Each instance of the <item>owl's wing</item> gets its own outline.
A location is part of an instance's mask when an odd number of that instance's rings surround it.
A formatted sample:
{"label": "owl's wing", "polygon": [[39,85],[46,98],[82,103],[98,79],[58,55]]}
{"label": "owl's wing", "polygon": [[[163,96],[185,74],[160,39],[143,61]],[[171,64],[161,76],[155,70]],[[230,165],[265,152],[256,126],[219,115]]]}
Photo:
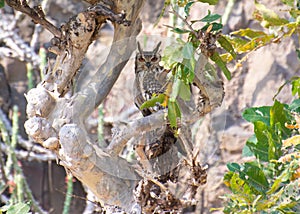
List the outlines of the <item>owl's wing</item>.
{"label": "owl's wing", "polygon": [[134,102],[136,106],[141,112],[142,113],[144,117],[150,115],[151,113],[152,112],[148,109],[146,109],[140,110],[140,106],[146,101],[146,100],[143,94],[142,93],[141,86],[137,78],[136,77],[134,84]]}

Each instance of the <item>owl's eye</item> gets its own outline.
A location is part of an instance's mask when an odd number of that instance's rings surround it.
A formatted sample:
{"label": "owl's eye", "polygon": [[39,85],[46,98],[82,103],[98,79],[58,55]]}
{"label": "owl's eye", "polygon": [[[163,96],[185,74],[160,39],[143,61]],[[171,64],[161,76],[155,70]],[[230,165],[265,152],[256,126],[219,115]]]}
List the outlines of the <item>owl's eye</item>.
{"label": "owl's eye", "polygon": [[145,62],[145,59],[143,57],[139,57],[138,60],[140,62]]}
{"label": "owl's eye", "polygon": [[158,61],[158,57],[154,56],[151,58],[151,62],[155,62]]}

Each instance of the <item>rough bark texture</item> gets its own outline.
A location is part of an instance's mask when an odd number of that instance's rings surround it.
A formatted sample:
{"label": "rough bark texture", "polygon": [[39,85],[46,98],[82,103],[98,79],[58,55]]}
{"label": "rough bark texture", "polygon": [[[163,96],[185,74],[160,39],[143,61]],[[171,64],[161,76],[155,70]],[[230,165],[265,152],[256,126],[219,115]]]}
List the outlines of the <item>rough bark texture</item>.
{"label": "rough bark texture", "polygon": [[[163,168],[167,169],[160,175],[148,173],[146,169],[128,162],[119,156],[129,140],[143,132],[152,131],[167,124],[165,112],[161,111],[128,124],[125,128],[115,134],[109,146],[105,149],[101,148],[91,140],[84,125],[85,120],[102,101],[107,96],[136,47],[136,37],[141,29],[141,22],[138,15],[145,1],[127,0],[116,1],[104,0],[102,1],[88,1],[92,6],[73,17],[61,28],[57,28],[46,20],[43,12],[38,7],[30,8],[25,1],[7,1],[8,5],[30,16],[33,20],[49,30],[54,36],[50,50],[57,55],[54,65],[49,65],[45,77],[37,87],[30,90],[26,96],[28,103],[26,112],[29,118],[25,123],[25,128],[28,135],[44,147],[54,151],[59,159],[59,163],[65,167],[66,171],[71,173],[90,189],[102,204],[118,206],[128,212],[138,207],[146,213],[168,211],[178,211],[193,204],[198,187],[206,182],[206,171],[196,159],[199,151],[191,149],[190,137],[183,126],[182,132],[179,136],[187,152],[187,157],[180,162],[177,156],[178,152],[174,147],[165,154],[161,154],[150,164],[158,166],[159,170]],[[89,45],[99,36],[98,32],[101,26],[106,20],[110,20],[114,26],[113,42],[108,56],[93,77],[87,77],[84,87],[78,87],[78,91],[74,92],[73,85],[77,73],[82,63]],[[202,109],[191,108],[188,103],[180,103],[184,115],[183,124],[187,126],[222,103],[223,95],[223,84],[219,81],[215,86],[203,80],[203,73],[207,58],[200,58],[197,67],[195,84],[201,92],[205,94],[208,104]]]}
{"label": "rough bark texture", "polygon": [[[94,5],[70,19],[67,24],[58,29],[50,24],[36,8],[32,9],[26,3],[17,1],[7,1],[8,5],[29,15],[36,22],[41,24],[56,36],[52,41],[51,51],[57,54],[56,63],[49,67],[44,80],[35,88],[29,91],[27,95],[27,114],[29,118],[25,124],[26,131],[30,136],[45,147],[56,152],[61,164],[93,192],[102,203],[120,206],[129,212],[133,204],[133,190],[138,177],[132,168],[127,162],[116,155],[112,156],[93,145],[83,125],[83,121],[106,96],[114,84],[135,47],[135,39],[141,28],[141,21],[137,18],[144,1],[104,1]],[[70,93],[72,81],[82,62],[88,47],[97,36],[98,30],[106,20],[113,21],[115,29],[113,44],[107,59],[86,87],[69,98],[64,95]]]}

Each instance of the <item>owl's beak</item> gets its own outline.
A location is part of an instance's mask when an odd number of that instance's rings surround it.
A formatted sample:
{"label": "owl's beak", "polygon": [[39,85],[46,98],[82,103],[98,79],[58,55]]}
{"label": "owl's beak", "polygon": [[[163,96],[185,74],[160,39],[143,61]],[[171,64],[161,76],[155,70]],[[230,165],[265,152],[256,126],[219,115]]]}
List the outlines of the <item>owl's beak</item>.
{"label": "owl's beak", "polygon": [[149,67],[150,69],[151,63],[151,62],[147,62],[145,63],[148,69]]}

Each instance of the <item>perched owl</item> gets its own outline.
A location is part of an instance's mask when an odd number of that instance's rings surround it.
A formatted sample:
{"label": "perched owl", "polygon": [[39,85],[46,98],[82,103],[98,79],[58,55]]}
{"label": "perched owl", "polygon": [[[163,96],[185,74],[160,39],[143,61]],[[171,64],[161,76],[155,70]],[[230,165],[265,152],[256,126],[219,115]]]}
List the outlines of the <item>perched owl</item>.
{"label": "perched owl", "polygon": [[[167,85],[168,81],[166,77],[168,72],[161,66],[159,64],[161,57],[158,52],[161,43],[158,43],[156,47],[151,51],[143,51],[139,43],[138,44],[138,51],[136,55],[135,62],[135,83],[134,87],[135,93],[135,103],[138,108],[146,101],[150,99],[155,94],[159,94],[164,93]],[[177,140],[172,129],[169,125],[165,126],[157,129],[150,132],[146,134],[146,142],[136,146],[136,151],[141,159],[142,160],[150,160],[153,169],[163,174],[170,169],[165,168],[171,166],[169,162],[173,160],[175,157],[170,156],[170,149],[173,147]],[[158,103],[156,106],[149,108],[141,110],[143,115],[143,116],[147,116],[159,110],[165,108]],[[158,161],[159,163],[155,163],[152,161]]]}
{"label": "perched owl", "polygon": [[[164,93],[165,88],[167,83],[166,78],[167,71],[163,67],[159,65],[161,58],[160,54],[158,52],[161,42],[159,42],[155,48],[151,51],[143,51],[139,43],[138,44],[138,53],[136,54],[135,65],[135,103],[138,108],[146,101],[150,99],[155,94],[159,94]],[[158,105],[151,108],[141,110],[143,115],[144,116],[148,116],[153,112],[163,108],[159,105]]]}

